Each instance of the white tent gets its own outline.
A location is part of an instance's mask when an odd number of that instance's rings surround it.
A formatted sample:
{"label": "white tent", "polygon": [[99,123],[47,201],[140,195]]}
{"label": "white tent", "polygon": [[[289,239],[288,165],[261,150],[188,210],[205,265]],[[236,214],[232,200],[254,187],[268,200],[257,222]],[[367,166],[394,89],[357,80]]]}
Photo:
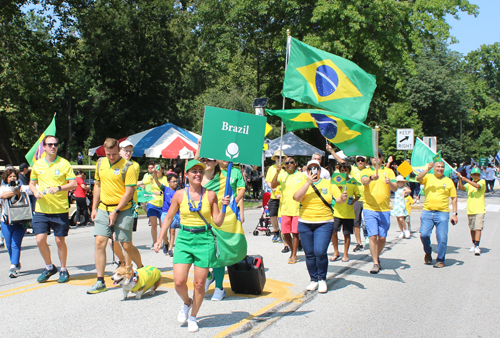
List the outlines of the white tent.
{"label": "white tent", "polygon": [[[291,132],[283,135],[283,145],[282,150],[285,155],[294,156],[311,156],[315,153],[318,153],[324,156],[325,152],[311,145],[300,138]],[[265,157],[272,157],[275,151],[279,150],[280,146],[281,138],[279,137],[269,142],[269,150],[265,150]]]}

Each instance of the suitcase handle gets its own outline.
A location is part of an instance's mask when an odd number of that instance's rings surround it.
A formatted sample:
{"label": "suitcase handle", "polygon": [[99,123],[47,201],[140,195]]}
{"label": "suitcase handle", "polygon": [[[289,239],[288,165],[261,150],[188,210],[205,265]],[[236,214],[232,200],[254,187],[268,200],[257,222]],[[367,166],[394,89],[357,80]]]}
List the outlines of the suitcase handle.
{"label": "suitcase handle", "polygon": [[254,266],[257,268],[259,268],[261,266],[262,260],[261,258],[256,257],[255,260]]}

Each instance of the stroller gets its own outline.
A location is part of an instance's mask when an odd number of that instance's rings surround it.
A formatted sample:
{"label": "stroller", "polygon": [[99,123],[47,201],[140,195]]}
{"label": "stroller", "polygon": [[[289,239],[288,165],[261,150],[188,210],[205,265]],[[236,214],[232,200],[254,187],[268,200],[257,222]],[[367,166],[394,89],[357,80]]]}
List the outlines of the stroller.
{"label": "stroller", "polygon": [[259,231],[264,232],[265,232],[266,236],[270,236],[271,235],[270,224],[270,220],[268,208],[268,203],[270,199],[271,195],[271,193],[269,192],[265,192],[263,196],[262,207],[262,213],[258,223],[253,233],[254,237],[259,235]]}

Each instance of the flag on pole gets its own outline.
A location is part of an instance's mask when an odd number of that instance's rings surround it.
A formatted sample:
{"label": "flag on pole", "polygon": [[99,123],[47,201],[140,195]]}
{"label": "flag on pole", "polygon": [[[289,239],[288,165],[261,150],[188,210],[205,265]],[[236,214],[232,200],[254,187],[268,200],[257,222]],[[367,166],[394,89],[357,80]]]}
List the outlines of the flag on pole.
{"label": "flag on pole", "polygon": [[44,132],[40,136],[37,142],[33,145],[31,149],[25,156],[31,167],[35,161],[45,157],[45,151],[43,148],[43,139],[48,135],[56,136],[56,124],[55,120],[56,114],[54,116],[51,122]]}
{"label": "flag on pole", "polygon": [[433,159],[433,162],[437,162],[442,160],[441,154],[441,150],[439,150],[435,155]]}
{"label": "flag on pole", "polygon": [[[421,139],[417,137],[415,143],[411,158],[411,166],[416,174],[426,170],[429,162],[434,162],[437,154],[432,151]],[[453,170],[451,166],[447,162],[440,158],[439,160],[445,162],[445,168],[444,175],[449,177]],[[432,168],[428,173],[433,173]]]}
{"label": "flag on pole", "polygon": [[318,49],[291,38],[290,45],[289,59],[286,69],[283,87],[283,96],[346,116],[361,122],[365,121],[369,107],[376,85],[375,76],[366,72],[354,63],[338,56]]}
{"label": "flag on pole", "polygon": [[288,131],[311,128],[318,128],[323,136],[342,150],[346,156],[351,156],[361,155],[375,157],[377,152],[376,134],[374,130],[362,123],[354,119],[327,111],[311,109],[291,109],[289,110],[266,110],[269,115],[274,115],[280,117],[285,125]]}
{"label": "flag on pole", "polygon": [[499,163],[500,161],[500,150],[499,150],[495,157],[495,158]]}

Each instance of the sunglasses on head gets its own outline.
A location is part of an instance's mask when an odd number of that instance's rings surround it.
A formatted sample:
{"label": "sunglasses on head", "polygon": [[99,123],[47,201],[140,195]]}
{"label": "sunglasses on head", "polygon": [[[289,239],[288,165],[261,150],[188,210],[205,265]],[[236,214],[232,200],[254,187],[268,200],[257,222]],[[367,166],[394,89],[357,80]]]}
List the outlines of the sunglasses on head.
{"label": "sunglasses on head", "polygon": [[287,164],[285,165],[291,164],[295,164],[295,161],[288,161],[283,163]]}
{"label": "sunglasses on head", "polygon": [[46,146],[51,147],[58,147],[58,143],[46,143]]}

